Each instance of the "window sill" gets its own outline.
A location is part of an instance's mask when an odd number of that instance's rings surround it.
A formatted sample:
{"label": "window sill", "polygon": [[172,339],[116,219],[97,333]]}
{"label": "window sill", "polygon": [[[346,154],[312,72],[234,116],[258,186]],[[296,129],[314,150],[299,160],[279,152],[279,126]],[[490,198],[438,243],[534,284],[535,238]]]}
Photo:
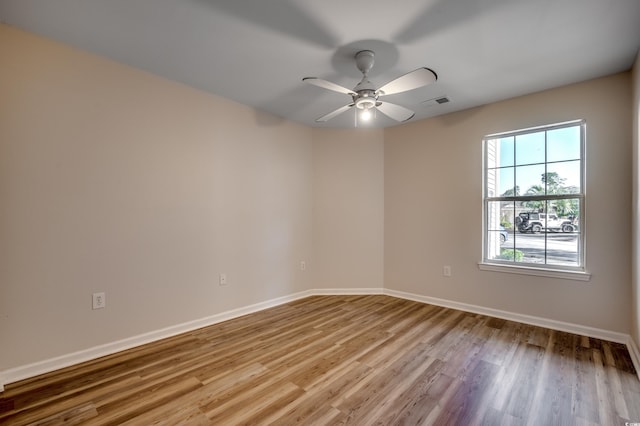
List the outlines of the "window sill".
{"label": "window sill", "polygon": [[590,281],[591,274],[587,272],[577,271],[558,270],[507,265],[491,263],[486,263],[480,262],[478,265],[479,269],[489,271],[537,276],[572,280],[583,281]]}

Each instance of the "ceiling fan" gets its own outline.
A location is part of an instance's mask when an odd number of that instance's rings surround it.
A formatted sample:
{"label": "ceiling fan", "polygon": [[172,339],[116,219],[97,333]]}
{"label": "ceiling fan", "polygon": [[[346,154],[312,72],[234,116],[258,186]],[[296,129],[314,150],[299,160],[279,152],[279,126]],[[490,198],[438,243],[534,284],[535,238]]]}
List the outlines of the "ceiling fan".
{"label": "ceiling fan", "polygon": [[315,120],[317,122],[325,122],[341,114],[354,107],[360,111],[359,115],[362,120],[370,120],[373,111],[377,110],[397,121],[402,122],[411,119],[416,113],[402,106],[387,102],[380,101],[379,98],[385,95],[390,95],[412,90],[432,83],[437,80],[437,74],[430,69],[425,67],[417,69],[401,76],[376,89],[368,77],[368,73],[373,66],[375,55],[372,50],[362,50],[355,54],[356,66],[363,74],[362,80],[351,90],[329,81],[314,77],[304,77],[303,81],[319,87],[352,96],[352,102],[333,111]]}

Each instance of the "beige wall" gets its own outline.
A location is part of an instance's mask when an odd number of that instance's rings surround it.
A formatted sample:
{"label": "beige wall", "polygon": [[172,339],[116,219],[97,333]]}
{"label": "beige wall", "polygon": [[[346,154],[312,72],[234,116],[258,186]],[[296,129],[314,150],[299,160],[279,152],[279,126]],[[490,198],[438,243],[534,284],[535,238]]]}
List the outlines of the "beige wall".
{"label": "beige wall", "polygon": [[[309,289],[312,282],[310,274],[299,271],[299,260],[311,257],[312,215],[312,129],[264,117],[250,108],[0,25],[0,290],[0,371],[31,363]],[[106,291],[107,309],[91,311],[91,293]],[[218,286],[218,273],[228,273],[229,286]]]}
{"label": "beige wall", "polygon": [[315,129],[313,136],[313,187],[314,195],[313,218],[313,266],[315,289],[383,288],[384,224],[384,147],[382,130],[341,130]]}
{"label": "beige wall", "polygon": [[632,307],[631,336],[634,340],[637,348],[640,348],[640,175],[639,171],[640,165],[640,52],[638,52],[632,74],[633,97],[632,102],[632,110],[633,118],[632,122],[633,130],[633,195],[632,200],[633,226],[632,275]]}
{"label": "beige wall", "polygon": [[[501,102],[385,130],[385,288],[607,330],[628,333],[631,306],[630,291],[631,157],[630,72]],[[586,264],[593,277],[590,282],[584,282],[483,271],[477,265],[481,258],[482,224],[482,137],[488,134],[571,120],[585,118],[587,127],[586,168]],[[452,265],[452,277],[442,277],[442,266]]]}

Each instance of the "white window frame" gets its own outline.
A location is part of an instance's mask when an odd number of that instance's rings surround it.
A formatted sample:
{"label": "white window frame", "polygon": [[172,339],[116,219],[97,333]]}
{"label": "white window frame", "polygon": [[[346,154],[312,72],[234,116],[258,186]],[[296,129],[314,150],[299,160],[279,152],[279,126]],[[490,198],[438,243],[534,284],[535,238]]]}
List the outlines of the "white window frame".
{"label": "white window frame", "polygon": [[[482,195],[483,201],[482,228],[482,260],[479,264],[479,268],[483,270],[577,280],[586,281],[590,280],[590,275],[587,271],[585,263],[586,259],[585,218],[585,196],[586,192],[585,183],[585,177],[586,123],[584,119],[565,122],[512,131],[491,134],[484,137],[482,149],[483,154],[482,181],[483,191]],[[489,166],[488,155],[488,141],[496,139],[533,133],[537,133],[575,126],[579,126],[581,138],[580,143],[580,192],[576,194],[569,194],[560,196],[547,194],[533,196],[523,196],[503,197],[488,193]],[[490,202],[503,201],[529,201],[533,200],[546,201],[566,198],[579,199],[580,206],[578,218],[578,266],[542,264],[537,264],[495,259],[489,259],[490,244],[489,231],[489,208]],[[545,154],[545,169],[548,162]]]}

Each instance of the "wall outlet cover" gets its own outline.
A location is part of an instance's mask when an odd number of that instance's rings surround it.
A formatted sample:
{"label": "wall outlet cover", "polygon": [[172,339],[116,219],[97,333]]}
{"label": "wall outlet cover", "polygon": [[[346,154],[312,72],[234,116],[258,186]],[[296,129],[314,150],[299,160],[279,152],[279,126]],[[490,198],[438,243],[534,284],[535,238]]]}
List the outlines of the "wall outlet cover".
{"label": "wall outlet cover", "polygon": [[93,293],[92,298],[92,308],[93,310],[105,308],[106,306],[106,296],[104,292],[99,292],[97,293]]}

